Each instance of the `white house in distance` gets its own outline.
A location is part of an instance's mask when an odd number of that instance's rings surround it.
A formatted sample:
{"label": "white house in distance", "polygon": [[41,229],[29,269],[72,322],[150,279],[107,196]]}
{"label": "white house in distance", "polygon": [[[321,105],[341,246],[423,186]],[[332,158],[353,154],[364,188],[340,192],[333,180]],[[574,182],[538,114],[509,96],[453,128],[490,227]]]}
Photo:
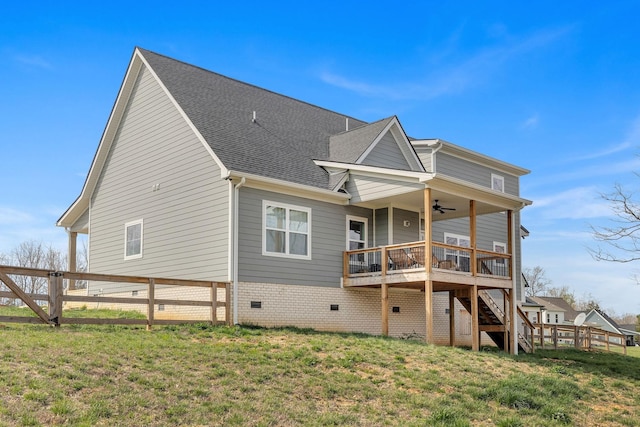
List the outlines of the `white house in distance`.
{"label": "white house in distance", "polygon": [[[530,171],[440,139],[412,138],[395,115],[370,123],[223,76],[146,50],[136,47],[80,195],[57,222],[69,232],[71,249],[79,232],[89,234],[89,272],[227,281],[232,285],[232,315],[235,322],[274,326],[289,325],[336,331],[351,331],[398,336],[418,334],[431,343],[471,346],[478,350],[482,337],[513,353],[531,348],[523,337],[518,338],[519,306],[522,301],[520,210],[531,203],[519,195],[519,178]],[[90,283],[87,292],[131,296],[137,289],[127,286]]]}

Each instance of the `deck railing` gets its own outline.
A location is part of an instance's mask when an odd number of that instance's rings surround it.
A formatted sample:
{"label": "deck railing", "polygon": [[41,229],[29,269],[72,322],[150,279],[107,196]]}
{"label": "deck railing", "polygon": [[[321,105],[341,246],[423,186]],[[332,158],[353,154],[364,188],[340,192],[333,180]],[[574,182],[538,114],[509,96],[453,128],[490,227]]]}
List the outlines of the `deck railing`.
{"label": "deck railing", "polygon": [[[347,251],[344,254],[344,278],[350,278],[362,276],[382,276],[396,272],[414,269],[424,269],[425,257],[425,241]],[[480,275],[507,278],[511,278],[511,255],[507,254],[477,249],[475,251],[470,248],[451,245],[433,241],[431,246],[432,256],[432,268],[435,269],[455,271],[472,274],[472,265],[476,265],[475,274]]]}

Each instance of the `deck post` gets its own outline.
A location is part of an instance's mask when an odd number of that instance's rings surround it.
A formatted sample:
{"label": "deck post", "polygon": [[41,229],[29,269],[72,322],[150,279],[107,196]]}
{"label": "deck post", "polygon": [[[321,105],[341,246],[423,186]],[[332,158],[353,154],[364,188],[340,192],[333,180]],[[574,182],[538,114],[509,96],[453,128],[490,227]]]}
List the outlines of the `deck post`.
{"label": "deck post", "polygon": [[427,187],[424,190],[423,200],[424,206],[424,243],[425,245],[424,254],[425,259],[424,262],[425,271],[427,274],[432,272],[432,221],[431,196],[431,189]]}
{"label": "deck post", "polygon": [[152,327],[154,319],[155,293],[155,280],[150,277],[148,285],[148,306],[147,325],[146,329],[149,331]]}
{"label": "deck post", "polygon": [[[68,264],[69,272],[73,273],[77,272],[77,232],[69,231],[68,236]],[[76,279],[68,279],[68,290],[75,290],[76,286]]]}
{"label": "deck post", "polygon": [[449,334],[450,346],[455,346],[455,333],[456,329],[455,316],[455,291],[451,290],[449,292]]}
{"label": "deck post", "polygon": [[514,266],[514,246],[515,248],[514,240],[515,232],[514,227],[513,214],[513,210],[507,210],[507,222],[508,244],[507,251],[509,255],[508,263],[509,269],[509,273],[512,278],[516,278],[513,270]]}
{"label": "deck post", "polygon": [[479,315],[478,292],[478,288],[476,283],[471,289],[471,315],[472,329],[471,333],[472,337],[472,351],[479,351],[480,347],[480,343],[479,336],[480,338],[479,321]]}
{"label": "deck post", "polygon": [[511,322],[510,313],[509,306],[510,308],[510,296],[506,289],[503,293],[503,306],[504,320],[503,324],[504,328],[503,341],[503,348],[505,352],[509,352],[509,326]]}
{"label": "deck post", "polygon": [[382,282],[381,287],[381,307],[382,329],[382,336],[389,336],[389,319],[388,315],[389,309],[388,311],[389,306],[388,295],[388,284]]}
{"label": "deck post", "polygon": [[469,200],[469,217],[470,233],[471,257],[471,262],[470,271],[473,276],[477,276],[478,263],[477,252],[476,231],[477,227],[476,220],[476,205],[475,200]]}
{"label": "deck post", "polygon": [[427,344],[434,344],[433,329],[433,282],[429,279],[425,281],[425,303],[426,325],[426,333],[425,340]]}

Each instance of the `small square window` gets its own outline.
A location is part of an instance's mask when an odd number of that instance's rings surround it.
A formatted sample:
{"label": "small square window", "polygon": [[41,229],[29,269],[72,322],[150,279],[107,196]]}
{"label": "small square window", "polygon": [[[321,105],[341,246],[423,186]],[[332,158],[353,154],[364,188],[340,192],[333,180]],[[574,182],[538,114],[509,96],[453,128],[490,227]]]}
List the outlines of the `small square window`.
{"label": "small square window", "polygon": [[139,291],[136,290],[132,291],[132,296],[138,296],[138,292]]}
{"label": "small square window", "polygon": [[505,192],[504,183],[504,177],[496,174],[491,174],[491,188],[496,191],[504,193]]}

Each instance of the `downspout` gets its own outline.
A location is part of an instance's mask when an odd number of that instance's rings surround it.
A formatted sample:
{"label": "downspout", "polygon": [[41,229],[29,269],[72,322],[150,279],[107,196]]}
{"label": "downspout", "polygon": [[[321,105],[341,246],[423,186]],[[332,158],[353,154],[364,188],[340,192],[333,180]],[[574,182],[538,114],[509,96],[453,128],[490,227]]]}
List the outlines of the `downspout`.
{"label": "downspout", "polygon": [[233,294],[232,298],[233,300],[233,324],[235,325],[239,324],[238,319],[238,255],[239,251],[238,246],[239,200],[239,189],[246,183],[246,178],[242,177],[241,181],[234,186],[234,195],[233,200],[234,204],[233,209],[233,233],[232,242],[233,248],[232,259],[232,265],[233,273],[232,278],[233,282],[232,289]]}

